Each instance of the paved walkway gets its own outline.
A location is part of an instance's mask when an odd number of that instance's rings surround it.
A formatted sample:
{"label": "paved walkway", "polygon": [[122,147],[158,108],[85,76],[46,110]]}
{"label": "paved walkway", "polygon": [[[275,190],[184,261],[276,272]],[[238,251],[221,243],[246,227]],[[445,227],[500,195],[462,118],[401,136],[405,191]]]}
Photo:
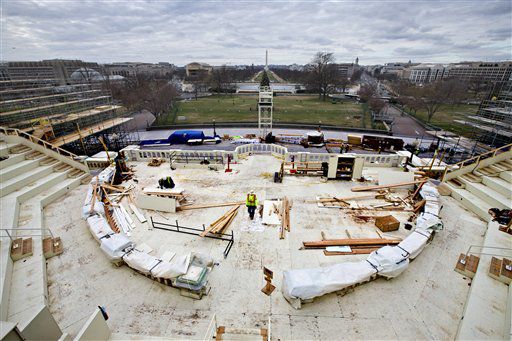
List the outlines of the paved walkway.
{"label": "paved walkway", "polygon": [[388,106],[387,113],[394,118],[394,122],[392,127],[392,131],[394,135],[403,136],[413,137],[417,137],[428,136],[426,132],[427,130],[419,123],[408,115],[407,114],[403,114],[393,106]]}

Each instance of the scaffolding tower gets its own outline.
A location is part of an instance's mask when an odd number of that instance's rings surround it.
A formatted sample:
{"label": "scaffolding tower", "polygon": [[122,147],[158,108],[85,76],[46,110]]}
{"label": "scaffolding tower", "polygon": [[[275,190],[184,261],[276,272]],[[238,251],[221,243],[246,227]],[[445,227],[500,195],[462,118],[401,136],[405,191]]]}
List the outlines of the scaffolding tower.
{"label": "scaffolding tower", "polygon": [[265,138],[269,132],[272,133],[273,108],[273,92],[270,86],[260,86],[259,90],[258,111],[258,125],[260,137]]}

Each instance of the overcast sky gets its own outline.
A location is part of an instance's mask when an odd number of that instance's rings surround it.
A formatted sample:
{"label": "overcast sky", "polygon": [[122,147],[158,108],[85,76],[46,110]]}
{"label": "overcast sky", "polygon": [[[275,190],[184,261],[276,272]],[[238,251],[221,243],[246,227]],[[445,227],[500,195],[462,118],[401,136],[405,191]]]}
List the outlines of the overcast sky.
{"label": "overcast sky", "polygon": [[0,0],[2,8],[1,60],[35,60],[59,58],[101,62],[126,61],[155,62],[170,62],[181,66],[194,60],[214,64],[264,64],[265,49],[269,50],[269,64],[306,64],[317,51],[333,52],[338,62],[349,62],[359,57],[360,63],[365,65],[395,61],[432,62],[454,62],[464,60],[512,60],[512,4],[511,0],[497,1],[480,0],[476,1],[385,1],[329,1],[307,0],[283,1],[202,1],[198,0],[180,1],[134,1],[38,1]]}

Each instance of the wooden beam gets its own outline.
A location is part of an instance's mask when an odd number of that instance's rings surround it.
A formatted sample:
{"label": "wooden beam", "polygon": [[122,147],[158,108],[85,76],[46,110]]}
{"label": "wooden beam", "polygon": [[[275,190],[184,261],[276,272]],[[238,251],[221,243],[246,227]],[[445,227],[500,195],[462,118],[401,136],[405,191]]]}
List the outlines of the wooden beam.
{"label": "wooden beam", "polygon": [[244,201],[239,201],[241,202],[220,203],[214,204],[196,205],[192,205],[180,207],[177,207],[177,211],[182,211],[196,209],[210,208],[217,207],[234,206],[241,205],[245,203]]}
{"label": "wooden beam", "polygon": [[328,246],[349,246],[372,245],[397,245],[402,240],[396,239],[370,238],[361,239],[352,238],[350,239],[336,239],[317,241],[307,241],[303,242],[304,248],[324,248]]}
{"label": "wooden beam", "polygon": [[364,254],[369,254],[379,249],[380,248],[364,248],[360,249],[352,249],[352,251],[350,252],[340,252],[328,251],[324,250],[323,252],[325,256],[347,255]]}
{"label": "wooden beam", "polygon": [[423,180],[418,180],[407,182],[399,183],[388,185],[365,186],[355,187],[352,188],[351,191],[356,192],[364,191],[368,191],[384,189],[399,187],[417,184],[426,182],[429,179],[421,179]]}

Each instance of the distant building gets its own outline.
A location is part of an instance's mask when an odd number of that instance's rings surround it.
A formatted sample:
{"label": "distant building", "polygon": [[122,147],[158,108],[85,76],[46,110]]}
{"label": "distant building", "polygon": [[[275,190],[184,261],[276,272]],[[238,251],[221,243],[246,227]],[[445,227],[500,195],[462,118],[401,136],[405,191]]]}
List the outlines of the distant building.
{"label": "distant building", "polygon": [[418,64],[420,65],[413,66],[407,69],[407,71],[403,70],[402,73],[402,77],[406,76],[409,81],[416,84],[420,84],[432,82],[446,77],[447,75],[445,66],[440,64]]}
{"label": "distant building", "polygon": [[[452,78],[466,81],[478,78],[486,81],[497,82],[508,80],[512,72],[512,61],[507,62],[497,62],[493,63],[481,62],[464,62],[445,65],[439,64],[421,64],[404,68],[401,73],[401,78],[407,79],[413,83],[420,84],[432,82],[444,78]],[[383,69],[387,67],[386,65]]]}
{"label": "distant building", "polygon": [[448,77],[466,80],[474,78],[480,78],[489,81],[507,81],[512,73],[512,61],[508,61],[506,62],[464,62],[449,65]]}
{"label": "distant building", "polygon": [[172,77],[176,68],[173,64],[162,62],[157,64],[149,63],[126,62],[124,63],[116,63],[108,64],[104,65],[106,71],[108,75],[117,75],[125,77],[129,77],[134,76],[138,74],[147,75],[152,75],[158,77]]}
{"label": "distant building", "polygon": [[213,67],[208,64],[204,63],[193,62],[188,64],[185,67],[186,71],[186,75],[187,77],[196,76],[200,74],[201,73],[211,74]]}
{"label": "distant building", "polygon": [[354,63],[337,63],[336,66],[339,73],[339,76],[343,78],[351,78],[354,72],[359,69],[359,65]]}

